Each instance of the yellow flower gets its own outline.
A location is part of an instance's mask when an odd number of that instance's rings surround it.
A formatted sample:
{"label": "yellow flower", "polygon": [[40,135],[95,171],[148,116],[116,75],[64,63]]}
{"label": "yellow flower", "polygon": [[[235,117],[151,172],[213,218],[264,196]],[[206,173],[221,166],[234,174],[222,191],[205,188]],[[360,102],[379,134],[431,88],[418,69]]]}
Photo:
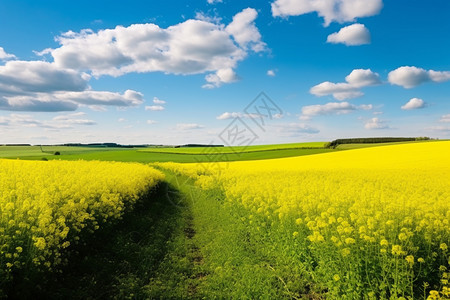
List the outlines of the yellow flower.
{"label": "yellow flower", "polygon": [[339,281],[340,280],[340,276],[337,274],[336,273],[333,277],[334,281]]}
{"label": "yellow flower", "polygon": [[355,242],[356,241],[352,238],[346,238],[345,241],[346,244],[354,244]]}
{"label": "yellow flower", "polygon": [[412,266],[414,263],[414,257],[413,255],[409,255],[407,256],[406,256],[405,260],[407,261],[410,266]]}
{"label": "yellow flower", "polygon": [[383,247],[385,247],[389,245],[388,241],[385,239],[384,239],[380,241],[380,245]]}

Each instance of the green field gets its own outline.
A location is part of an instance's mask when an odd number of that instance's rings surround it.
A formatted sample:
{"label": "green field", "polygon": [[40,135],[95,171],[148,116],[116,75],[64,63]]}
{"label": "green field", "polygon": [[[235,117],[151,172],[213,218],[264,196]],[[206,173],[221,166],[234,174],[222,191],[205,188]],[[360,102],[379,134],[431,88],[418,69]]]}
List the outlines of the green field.
{"label": "green field", "polygon": [[[323,148],[324,142],[317,142],[313,143],[304,143],[286,144],[268,145],[241,147],[204,147],[182,148],[116,148],[92,147],[43,146],[43,153],[39,146],[0,146],[0,158],[16,158],[28,160],[34,160],[45,159],[50,160],[54,159],[67,160],[93,160],[112,161],[135,162],[147,163],[156,162],[168,162],[191,163],[200,162],[223,161],[254,160],[289,157],[316,154],[328,152],[337,150]],[[60,155],[54,155],[55,152],[60,152]]]}
{"label": "green field", "polygon": [[[233,161],[270,159],[308,155],[361,148],[398,144],[400,143],[351,144],[346,144],[340,145],[334,149],[330,149],[324,148],[325,142],[312,142],[308,143],[275,144],[271,145],[258,145],[243,147],[183,147],[179,148],[169,147],[153,148],[155,147],[143,148],[119,148],[97,147],[50,146],[43,146],[41,151],[40,146],[0,146],[0,158],[32,160],[52,160],[56,159],[63,160],[90,160],[136,162],[144,163],[161,162],[194,163],[199,162]],[[61,155],[54,155],[58,151]]]}
{"label": "green field", "polygon": [[97,152],[116,151],[120,148],[91,147],[84,147],[62,146],[42,146],[42,151],[40,146],[0,146],[0,158],[29,158],[44,157],[53,156],[58,151],[61,155],[70,155],[87,153],[92,152]]}
{"label": "green field", "polygon": [[197,154],[220,153],[238,153],[249,152],[270,151],[274,151],[291,149],[300,149],[319,148],[323,148],[326,143],[324,142],[310,142],[308,143],[300,143],[280,144],[245,146],[223,147],[184,147],[176,148],[172,147],[152,148],[146,148],[138,151],[146,152],[159,153],[167,153],[190,154]]}

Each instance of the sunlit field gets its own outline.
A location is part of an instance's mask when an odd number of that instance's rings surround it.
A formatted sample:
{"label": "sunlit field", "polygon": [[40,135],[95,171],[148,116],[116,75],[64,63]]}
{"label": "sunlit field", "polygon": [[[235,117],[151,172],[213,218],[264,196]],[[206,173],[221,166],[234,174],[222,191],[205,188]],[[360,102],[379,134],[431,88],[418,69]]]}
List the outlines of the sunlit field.
{"label": "sunlit field", "polygon": [[1,287],[5,286],[14,274],[21,272],[26,274],[35,270],[56,270],[59,265],[67,263],[65,253],[70,250],[73,244],[79,243],[82,238],[99,229],[122,218],[125,213],[133,208],[137,201],[164,179],[164,174],[145,165],[104,162],[65,162],[61,161],[47,162],[40,162],[9,160],[0,160],[0,246],[1,252],[0,261]]}
{"label": "sunlit field", "polygon": [[[213,190],[224,194],[225,206],[239,211],[240,216],[256,239],[268,244],[267,239],[283,245],[273,248],[280,252],[269,254],[282,256],[292,263],[299,265],[314,283],[315,289],[333,298],[357,298],[364,294],[368,298],[383,299],[403,297],[408,298],[439,294],[443,297],[449,297],[449,270],[450,220],[450,142],[436,142],[378,147],[301,157],[245,162],[182,165],[166,163],[163,167],[195,179],[196,184],[205,190]],[[289,275],[284,279],[289,290],[295,290],[295,276]]]}

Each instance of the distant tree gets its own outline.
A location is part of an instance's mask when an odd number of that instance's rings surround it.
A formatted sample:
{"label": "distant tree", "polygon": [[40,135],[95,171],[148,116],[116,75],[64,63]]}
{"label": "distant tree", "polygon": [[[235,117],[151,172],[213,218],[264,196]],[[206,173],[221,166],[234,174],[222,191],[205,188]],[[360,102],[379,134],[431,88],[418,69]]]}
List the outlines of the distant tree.
{"label": "distant tree", "polygon": [[53,154],[56,155],[60,155],[60,153],[61,152],[57,151]]}

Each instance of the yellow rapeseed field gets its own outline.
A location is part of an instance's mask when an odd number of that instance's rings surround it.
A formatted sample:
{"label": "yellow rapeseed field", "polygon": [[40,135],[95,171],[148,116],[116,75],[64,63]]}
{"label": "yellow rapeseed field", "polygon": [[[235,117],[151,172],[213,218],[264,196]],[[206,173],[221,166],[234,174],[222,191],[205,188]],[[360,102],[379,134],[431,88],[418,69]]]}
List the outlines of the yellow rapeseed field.
{"label": "yellow rapeseed field", "polygon": [[316,281],[331,297],[366,298],[409,298],[419,295],[427,295],[429,299],[450,297],[449,281],[450,203],[450,141],[385,146],[298,157],[268,160],[225,163],[195,164],[180,164],[166,163],[161,165],[173,171],[193,177],[198,185],[206,189],[221,189],[229,205],[242,207],[249,213],[245,220],[254,231],[272,228],[291,241],[286,242],[291,248],[276,255],[292,255],[297,252],[298,261],[312,272]]}
{"label": "yellow rapeseed field", "polygon": [[0,160],[0,274],[3,280],[15,268],[37,267],[39,269],[50,269],[61,262],[61,254],[63,249],[80,239],[80,234],[98,229],[102,224],[121,217],[125,209],[130,209],[140,197],[165,177],[162,173],[148,166],[140,164],[104,162],[69,161],[49,161],[45,162],[10,160]]}

